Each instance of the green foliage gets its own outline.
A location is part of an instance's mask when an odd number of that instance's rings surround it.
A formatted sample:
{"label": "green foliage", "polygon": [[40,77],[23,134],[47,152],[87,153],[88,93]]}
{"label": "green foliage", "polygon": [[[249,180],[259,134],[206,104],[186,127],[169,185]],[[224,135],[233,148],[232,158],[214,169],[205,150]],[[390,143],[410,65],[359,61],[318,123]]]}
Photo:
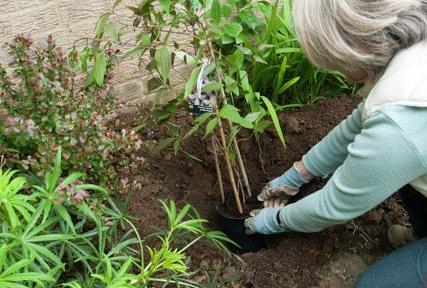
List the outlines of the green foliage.
{"label": "green foliage", "polygon": [[[59,146],[62,146],[64,159],[62,164],[66,170],[77,170],[86,172],[91,179],[100,179],[103,183],[110,184],[117,174],[112,162],[119,162],[115,157],[129,153],[141,144],[137,134],[125,131],[119,132],[115,131],[107,125],[106,117],[114,107],[114,100],[111,94],[111,72],[115,59],[110,47],[100,48],[99,44],[84,49],[80,53],[73,49],[68,56],[58,47],[50,36],[38,45],[33,44],[30,39],[17,36],[7,49],[9,57],[5,66],[0,66],[0,152],[7,155],[14,167],[44,173],[54,159]],[[105,25],[99,24],[97,35],[101,36],[104,30],[111,31],[102,20]],[[87,75],[82,80],[81,72]]]}
{"label": "green foliage", "polygon": [[[204,92],[214,93],[219,98],[219,89],[224,88],[227,95],[228,105],[219,108],[221,117],[234,123],[239,127],[253,130],[256,136],[273,124],[281,141],[285,147],[284,135],[276,113],[285,109],[314,103],[322,97],[330,97],[342,92],[351,93],[352,88],[338,72],[325,71],[315,67],[308,61],[296,39],[291,17],[291,2],[287,0],[282,3],[250,0],[239,1],[233,0],[189,1],[182,3],[176,0],[145,0],[135,7],[127,7],[135,14],[134,28],[139,30],[136,47],[124,54],[128,57],[147,56],[151,59],[140,67],[156,71],[149,83],[149,92],[155,91],[158,99],[169,94],[164,91],[170,88],[169,73],[174,67],[183,63],[194,66],[183,92],[165,105],[185,105],[187,97],[194,92],[204,58],[211,58],[206,44],[212,41],[216,60],[204,75],[212,81],[204,88]],[[191,42],[179,44],[171,40],[170,34],[186,26],[186,32],[193,35]],[[171,144],[176,151],[182,142],[184,136],[168,138],[162,144],[163,148]],[[210,118],[208,130],[210,134],[217,125],[218,121]],[[214,71],[217,68],[223,80],[220,84]],[[192,54],[187,51],[190,44],[194,49]],[[169,119],[171,113],[164,114],[163,109],[160,115],[168,115],[165,119]],[[157,5],[164,9],[155,9]]]}
{"label": "green foliage", "polygon": [[13,177],[18,172],[9,170],[5,171],[0,170],[0,206],[2,214],[2,219],[8,219],[9,223],[13,229],[21,224],[21,219],[27,222],[29,221],[31,216],[31,212],[34,212],[34,207],[30,203],[32,197],[18,193],[23,189],[26,182],[25,177]]}
{"label": "green foliage", "polygon": [[[83,287],[88,288],[109,287],[113,288],[132,287],[151,287],[154,282],[182,285],[184,287],[201,287],[187,278],[192,275],[187,266],[186,250],[202,239],[207,239],[217,247],[229,253],[223,243],[233,243],[223,234],[216,231],[208,231],[203,226],[207,221],[200,218],[196,213],[191,215],[192,207],[187,205],[179,211],[173,201],[168,204],[161,202],[168,218],[168,227],[156,234],[160,244],[159,248],[144,246],[143,240],[130,220],[114,203],[108,196],[108,191],[99,186],[82,182],[83,173],[75,172],[62,179],[61,149],[58,150],[53,167],[45,174],[43,185],[28,185],[23,177],[17,175],[17,171],[0,171],[0,193],[12,200],[10,209],[2,209],[2,213],[8,214],[0,224],[0,287],[20,288],[25,287],[56,287],[63,282],[62,287]],[[106,200],[102,201],[100,197],[92,197],[100,192]],[[144,250],[149,253],[144,258]],[[78,274],[71,273],[79,270]]]}

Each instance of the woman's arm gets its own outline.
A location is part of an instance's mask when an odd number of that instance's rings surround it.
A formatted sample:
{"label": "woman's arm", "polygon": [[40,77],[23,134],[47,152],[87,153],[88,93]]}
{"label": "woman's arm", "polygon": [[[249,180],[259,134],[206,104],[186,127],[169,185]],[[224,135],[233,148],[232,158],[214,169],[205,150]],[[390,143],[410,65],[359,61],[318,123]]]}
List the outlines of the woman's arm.
{"label": "woman's arm", "polygon": [[[348,154],[343,163],[336,171],[324,188],[308,196],[293,204],[283,207],[279,215],[285,225],[292,230],[303,232],[314,232],[319,231],[331,225],[343,223],[367,212],[387,198],[400,188],[415,179],[427,173],[427,166],[420,151],[412,139],[390,117],[378,111],[366,121],[360,134],[355,137],[353,142],[348,148]],[[344,143],[352,137],[353,133],[340,132],[336,131],[332,134],[338,133],[346,136],[340,137],[328,136],[315,150],[309,152],[305,159],[309,159],[309,171],[315,167],[316,175],[320,172],[324,175],[332,171],[334,166],[325,164],[327,159],[337,159],[344,154],[339,143]],[[418,134],[417,138],[427,137],[427,131]],[[331,148],[325,149],[327,145],[336,146],[337,152]],[[406,119],[412,123],[417,123],[412,120]],[[351,130],[356,130],[357,124]],[[342,130],[342,126],[337,128]]]}
{"label": "woman's arm", "polygon": [[363,103],[360,103],[358,106],[347,119],[343,121],[337,126],[321,141],[312,148],[302,157],[302,164],[307,171],[314,176],[321,177],[327,176],[335,171],[343,162],[346,159],[348,152],[347,148],[349,144],[353,142],[357,134],[359,134],[362,128],[362,121],[361,117],[363,108]]}

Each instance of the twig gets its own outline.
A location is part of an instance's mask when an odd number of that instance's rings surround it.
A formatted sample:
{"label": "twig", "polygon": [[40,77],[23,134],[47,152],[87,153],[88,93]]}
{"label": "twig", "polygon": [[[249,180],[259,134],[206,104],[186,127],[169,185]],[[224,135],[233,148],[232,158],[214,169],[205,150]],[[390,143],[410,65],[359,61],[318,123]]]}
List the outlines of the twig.
{"label": "twig", "polygon": [[[243,178],[248,195],[250,198],[252,195],[251,190],[246,170],[240,151],[238,144],[236,139],[234,137],[233,141],[233,145],[236,151],[238,162]],[[210,55],[210,56],[214,62],[216,58],[212,44],[208,39],[207,41],[207,45]],[[224,88],[222,86],[220,90],[221,98],[223,99],[221,99],[224,104],[227,104],[227,100]],[[215,69],[217,79],[219,83],[223,83],[221,74],[218,69]],[[233,128],[233,124],[228,120],[228,124],[231,130]],[[201,25],[203,29],[206,27],[205,23],[201,20]]]}
{"label": "twig", "polygon": [[221,198],[222,203],[224,204],[225,202],[225,196],[223,182],[220,168],[219,163],[218,154],[216,148],[215,140],[214,137],[216,138],[213,134],[211,138],[212,143],[212,147],[214,155],[216,171],[218,180]]}
{"label": "twig", "polygon": [[227,144],[221,118],[220,118],[218,109],[216,109],[216,115],[218,119],[218,124],[220,135],[221,144],[223,148],[224,152],[224,157],[226,161],[227,171],[229,176],[236,202],[238,210],[240,214],[243,214],[243,210],[237,186],[236,185],[234,174],[231,163],[227,147]]}

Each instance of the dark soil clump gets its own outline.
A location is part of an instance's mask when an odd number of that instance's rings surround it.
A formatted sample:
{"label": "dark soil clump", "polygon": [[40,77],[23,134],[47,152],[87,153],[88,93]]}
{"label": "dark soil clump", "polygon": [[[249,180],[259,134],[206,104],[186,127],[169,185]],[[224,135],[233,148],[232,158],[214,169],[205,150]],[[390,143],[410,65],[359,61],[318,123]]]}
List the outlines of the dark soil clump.
{"label": "dark soil clump", "polygon": [[[307,234],[291,232],[280,235],[266,237],[266,248],[254,253],[242,254],[243,263],[229,257],[205,244],[198,245],[188,252],[192,260],[192,268],[201,270],[194,278],[202,283],[206,283],[205,270],[210,274],[219,273],[218,287],[351,287],[355,278],[365,267],[391,250],[386,239],[386,230],[389,225],[406,221],[406,216],[397,200],[392,197],[375,210],[349,223],[327,229],[319,233]],[[216,217],[215,202],[219,195],[212,153],[208,153],[211,140],[196,136],[184,146],[185,151],[201,159],[203,163],[197,162],[181,154],[175,157],[171,151],[166,150],[158,154],[153,153],[155,145],[166,136],[167,127],[157,127],[150,131],[151,139],[146,141],[146,145],[137,156],[140,157],[138,175],[130,175],[131,180],[140,184],[140,189],[132,195],[129,212],[137,218],[137,223],[142,235],[147,235],[152,231],[151,227],[165,227],[166,219],[157,199],[174,200],[179,204],[188,203],[192,204],[202,216],[210,220],[214,226]],[[261,136],[259,144],[252,138],[246,138],[244,133],[240,133],[240,145],[254,194],[258,193],[265,183],[280,175],[321,139],[353,110],[361,99],[349,97],[318,101],[315,107],[286,112],[280,115],[285,133],[287,146],[285,151],[272,128]],[[305,187],[299,197],[318,190],[325,183],[318,179]],[[191,117],[184,113],[177,116],[175,120],[182,128],[190,128]]]}

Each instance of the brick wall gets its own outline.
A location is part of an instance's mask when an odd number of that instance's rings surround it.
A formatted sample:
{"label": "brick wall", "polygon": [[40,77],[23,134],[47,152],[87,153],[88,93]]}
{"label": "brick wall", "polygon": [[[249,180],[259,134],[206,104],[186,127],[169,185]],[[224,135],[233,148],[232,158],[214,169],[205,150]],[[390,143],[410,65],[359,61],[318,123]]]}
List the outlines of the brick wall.
{"label": "brick wall", "polygon": [[[72,47],[75,41],[82,38],[92,36],[96,22],[103,13],[110,12],[115,0],[0,0],[0,43],[8,42],[15,35],[22,34],[30,36],[35,40],[45,37],[51,33],[57,41],[58,45],[67,48]],[[140,71],[135,60],[130,60],[119,65],[115,72],[115,93],[120,102],[130,105],[153,99],[152,95],[148,95],[146,85],[149,76],[146,71]],[[171,79],[173,87],[181,87],[188,75],[188,69],[182,67],[173,72]],[[126,4],[134,6],[135,0],[125,0],[122,4],[123,8],[116,11],[116,17],[122,16],[120,21],[131,21],[129,12],[124,7]],[[5,57],[0,50],[0,59]],[[177,37],[182,39],[182,34]]]}

